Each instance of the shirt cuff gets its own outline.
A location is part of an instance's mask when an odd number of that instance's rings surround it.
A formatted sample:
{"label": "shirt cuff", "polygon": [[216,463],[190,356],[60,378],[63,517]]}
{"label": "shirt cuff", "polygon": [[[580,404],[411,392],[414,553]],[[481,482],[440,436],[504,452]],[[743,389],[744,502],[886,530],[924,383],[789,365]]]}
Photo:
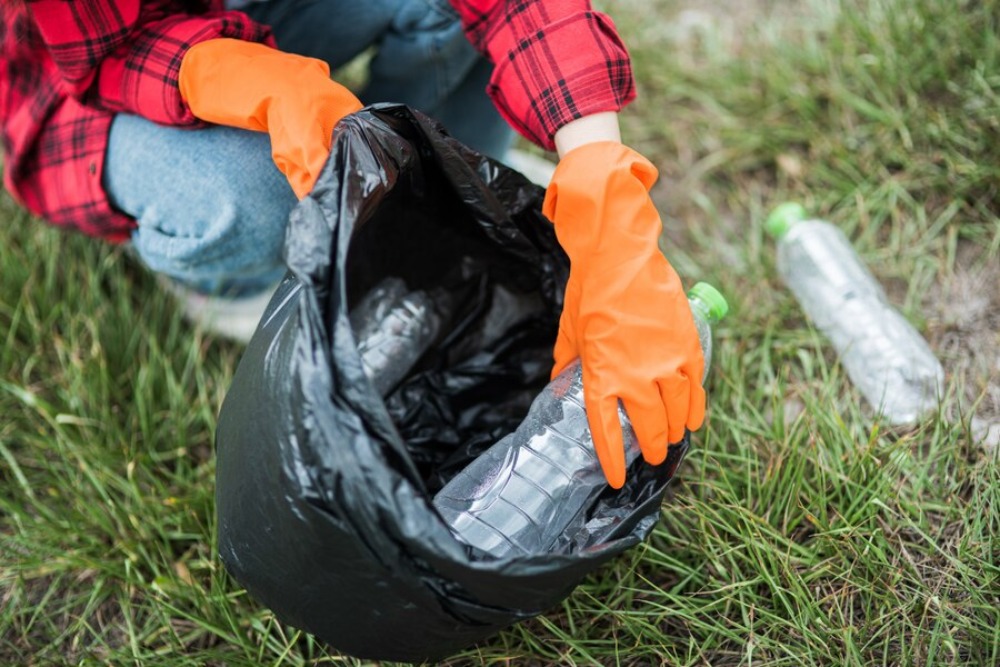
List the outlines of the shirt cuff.
{"label": "shirt cuff", "polygon": [[554,134],[562,126],[573,120],[599,112],[619,111],[636,96],[630,58],[609,16],[593,11],[581,11],[563,16],[516,40],[509,32],[506,44],[490,44],[489,52],[494,59],[495,67],[487,92],[503,117],[521,134],[531,141],[549,150],[554,150]]}

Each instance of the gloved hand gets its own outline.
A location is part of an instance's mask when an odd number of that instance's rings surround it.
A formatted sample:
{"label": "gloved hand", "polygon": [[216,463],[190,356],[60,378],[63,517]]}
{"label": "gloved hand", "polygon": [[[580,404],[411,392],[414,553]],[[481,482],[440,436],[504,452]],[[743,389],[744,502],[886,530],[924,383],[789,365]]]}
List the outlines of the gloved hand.
{"label": "gloved hand", "polygon": [[697,430],[704,420],[705,394],[701,384],[704,360],[691,311],[679,278],[657,246],[662,224],[648,192],[658,175],[654,166],[638,153],[615,141],[589,143],[569,151],[560,161],[547,191],[542,211],[554,223],[557,237],[572,262],[554,355],[553,378],[577,356],[582,360],[585,402],[596,452],[611,487],[621,488],[626,474],[623,438],[617,411],[620,398],[636,433],[644,459],[654,465],[664,462],[669,444],[682,440],[685,429]]}
{"label": "gloved hand", "polygon": [[213,123],[270,133],[273,160],[288,180],[296,195],[301,199],[311,190],[330,152],[333,128],[341,118],[362,108],[360,101],[345,87],[331,80],[328,64],[320,60],[282,52],[261,44],[226,38],[218,38],[196,44],[187,51],[182,61],[179,76],[180,94],[197,118]]}

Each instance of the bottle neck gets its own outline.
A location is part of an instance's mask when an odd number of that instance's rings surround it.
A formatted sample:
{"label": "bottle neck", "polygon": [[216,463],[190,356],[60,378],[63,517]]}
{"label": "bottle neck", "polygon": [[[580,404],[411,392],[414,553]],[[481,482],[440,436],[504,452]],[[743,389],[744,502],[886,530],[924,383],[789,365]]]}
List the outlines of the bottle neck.
{"label": "bottle neck", "polygon": [[690,298],[689,303],[692,311],[698,318],[703,320],[713,326],[719,322],[719,318],[714,316],[712,310],[708,304],[698,298]]}

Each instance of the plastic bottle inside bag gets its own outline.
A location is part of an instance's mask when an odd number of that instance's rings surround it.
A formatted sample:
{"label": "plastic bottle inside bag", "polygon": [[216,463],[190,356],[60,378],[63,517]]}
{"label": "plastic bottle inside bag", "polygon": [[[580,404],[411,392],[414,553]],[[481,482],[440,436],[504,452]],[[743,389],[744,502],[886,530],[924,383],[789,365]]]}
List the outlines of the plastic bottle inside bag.
{"label": "plastic bottle inside bag", "polygon": [[[580,515],[608,486],[595,452],[585,409],[581,364],[578,359],[550,382],[532,404],[526,417],[516,431],[503,438],[454,477],[434,498],[435,507],[461,541],[497,557],[517,556],[548,552]],[[725,315],[728,307],[722,295],[710,285],[700,282],[690,290],[688,295],[705,359],[705,371],[707,375],[712,353],[711,327]],[[619,405],[619,417],[623,427],[627,466],[641,454],[637,438],[623,409]]]}
{"label": "plastic bottle inside bag", "polygon": [[911,424],[937,406],[943,392],[944,374],[941,365],[919,333],[889,302],[879,283],[863,264],[842,232],[830,223],[808,218],[801,205],[790,203],[778,207],[767,219],[767,229],[777,240],[777,266],[780,275],[810,319],[831,340],[849,377],[870,404],[894,424]]}
{"label": "plastic bottle inside bag", "polygon": [[380,395],[385,396],[405,377],[438,336],[443,326],[443,318],[435,307],[433,295],[421,290],[410,291],[402,279],[389,276],[380,282],[364,296],[350,314],[350,319],[364,371]]}

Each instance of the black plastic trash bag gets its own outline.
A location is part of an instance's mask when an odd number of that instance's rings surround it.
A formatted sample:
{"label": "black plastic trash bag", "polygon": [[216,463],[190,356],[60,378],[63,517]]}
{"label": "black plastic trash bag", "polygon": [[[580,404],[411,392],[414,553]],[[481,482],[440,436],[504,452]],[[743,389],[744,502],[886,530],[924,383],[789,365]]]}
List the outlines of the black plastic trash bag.
{"label": "black plastic trash bag", "polygon": [[[312,633],[339,651],[365,658],[410,661],[438,659],[557,604],[593,569],[645,538],[658,518],[663,491],[687,444],[673,447],[667,464],[635,467],[621,492],[610,490],[593,504],[594,540],[579,550],[498,561],[457,541],[431,504],[432,494],[463,466],[517,426],[548,379],[568,263],[540,209],[543,192],[520,175],[446,137],[434,122],[402,105],[378,105],[348,117],[340,124],[332,155],[313,192],[292,213],[286,247],[290,273],[274,297],[240,363],[220,415],[217,434],[217,501],[221,558],[233,576],[283,621]],[[349,311],[367,291],[387,276],[399,276],[411,286],[447,296],[440,305],[448,323],[445,332],[385,401],[373,388],[363,371],[348,318]],[[495,304],[500,294],[520,296],[535,309],[498,337]]]}

